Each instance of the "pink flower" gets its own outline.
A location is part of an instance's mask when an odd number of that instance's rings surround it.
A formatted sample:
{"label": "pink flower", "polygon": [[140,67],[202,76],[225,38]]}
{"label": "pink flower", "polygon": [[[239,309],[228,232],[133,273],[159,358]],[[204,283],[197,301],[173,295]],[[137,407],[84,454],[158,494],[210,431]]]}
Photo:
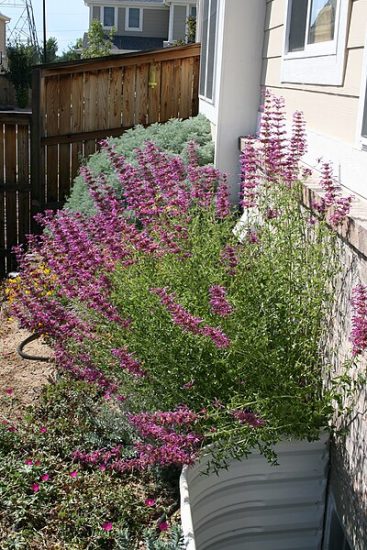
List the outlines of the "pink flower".
{"label": "pink flower", "polygon": [[40,485],[37,483],[33,483],[32,485],[32,489],[34,493],[38,492],[40,489]]}
{"label": "pink flower", "polygon": [[105,470],[106,472],[106,465],[104,464],[100,464],[99,467],[100,471],[104,472]]}
{"label": "pink flower", "polygon": [[106,522],[102,525],[102,529],[107,532],[111,531],[113,529],[113,525],[112,522]]}
{"label": "pink flower", "polygon": [[12,389],[14,388],[7,388],[5,391],[6,394],[10,396],[13,395],[14,390]]}
{"label": "pink flower", "polygon": [[30,459],[26,459],[24,463],[26,465],[31,466],[33,465],[33,461]]}
{"label": "pink flower", "polygon": [[219,285],[215,285],[210,287],[209,291],[210,297],[210,302],[211,308],[213,313],[223,317],[230,315],[234,311],[227,299],[227,294],[226,290],[223,286]]}
{"label": "pink flower", "polygon": [[46,482],[49,481],[50,477],[49,474],[46,473],[42,475],[40,479],[41,479],[42,482]]}
{"label": "pink flower", "polygon": [[41,434],[42,433],[47,433],[47,428],[45,426],[41,426],[39,430]]}
{"label": "pink flower", "polygon": [[145,505],[149,507],[151,507],[155,505],[156,504],[156,500],[153,498],[147,498],[144,502]]}
{"label": "pink flower", "polygon": [[163,522],[159,523],[158,528],[160,531],[167,531],[169,529],[169,525],[167,521],[161,521]]}
{"label": "pink flower", "polygon": [[36,460],[34,464],[34,465],[38,467],[39,466],[41,465],[41,461],[40,460]]}
{"label": "pink flower", "polygon": [[195,381],[193,380],[188,381],[190,382],[185,383],[182,387],[184,389],[188,389],[186,390],[192,389],[195,383]]}
{"label": "pink flower", "polygon": [[78,474],[78,471],[73,471],[69,473],[69,476],[72,478],[77,478]]}

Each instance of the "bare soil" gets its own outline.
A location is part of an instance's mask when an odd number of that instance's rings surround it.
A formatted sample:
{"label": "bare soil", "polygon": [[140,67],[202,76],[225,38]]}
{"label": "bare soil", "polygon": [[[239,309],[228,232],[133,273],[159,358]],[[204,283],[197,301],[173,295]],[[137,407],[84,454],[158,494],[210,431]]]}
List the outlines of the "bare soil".
{"label": "bare soil", "polygon": [[[49,363],[22,359],[17,353],[17,346],[31,334],[25,330],[19,329],[16,322],[7,319],[4,312],[0,312],[0,419],[13,420],[20,416],[27,405],[33,404],[38,397],[43,386],[52,380],[54,372],[53,362]],[[52,358],[52,350],[40,339],[28,344],[24,351],[30,355]]]}

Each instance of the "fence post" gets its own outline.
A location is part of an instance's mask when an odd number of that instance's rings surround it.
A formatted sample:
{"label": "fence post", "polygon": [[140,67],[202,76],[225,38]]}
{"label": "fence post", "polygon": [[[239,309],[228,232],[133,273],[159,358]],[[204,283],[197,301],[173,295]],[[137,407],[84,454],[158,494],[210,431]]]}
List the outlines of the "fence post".
{"label": "fence post", "polygon": [[45,204],[45,177],[44,150],[41,141],[44,122],[42,118],[42,96],[43,92],[42,88],[41,75],[42,70],[39,68],[34,68],[32,76],[32,113],[31,136],[31,214],[32,218],[31,222],[32,232],[40,231],[34,219],[34,215],[39,212],[43,211]]}

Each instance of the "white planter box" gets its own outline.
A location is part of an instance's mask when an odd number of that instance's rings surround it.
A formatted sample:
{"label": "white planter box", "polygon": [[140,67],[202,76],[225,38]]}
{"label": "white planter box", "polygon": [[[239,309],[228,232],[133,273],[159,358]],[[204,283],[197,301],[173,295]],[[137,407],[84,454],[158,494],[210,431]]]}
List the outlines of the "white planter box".
{"label": "white planter box", "polygon": [[321,550],[329,458],[328,437],[324,436],[318,442],[296,441],[279,443],[276,448],[279,466],[271,466],[259,453],[254,453],[246,459],[230,462],[228,470],[221,470],[218,474],[202,475],[206,464],[205,457],[199,464],[189,468],[184,468],[180,480],[182,525],[187,550]]}

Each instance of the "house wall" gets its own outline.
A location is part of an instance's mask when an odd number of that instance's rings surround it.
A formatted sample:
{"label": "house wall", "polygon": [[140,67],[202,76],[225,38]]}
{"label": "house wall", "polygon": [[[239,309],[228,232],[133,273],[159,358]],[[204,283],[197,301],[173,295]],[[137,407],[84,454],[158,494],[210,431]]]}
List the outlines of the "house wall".
{"label": "house wall", "polygon": [[0,19],[0,51],[2,55],[2,66],[1,68],[5,69],[7,68],[6,47],[6,23],[4,19]]}
{"label": "house wall", "polygon": [[[335,437],[331,450],[331,461],[329,493],[335,501],[337,514],[343,526],[351,548],[355,550],[366,550],[367,546],[367,399],[366,383],[363,382],[357,386],[356,396],[345,399],[345,405],[351,408],[350,413],[341,420],[338,427],[347,429],[346,434]],[[339,247],[340,272],[335,283],[335,293],[336,297],[329,321],[329,329],[323,346],[327,362],[333,366],[332,377],[344,374],[346,362],[352,358],[350,337],[352,326],[352,310],[351,301],[353,288],[361,282],[367,286],[367,200],[355,198],[348,219],[339,229]],[[314,183],[308,183],[305,203],[309,205],[320,200],[320,187],[316,179]],[[366,374],[366,357],[361,359],[354,360],[349,371],[355,379]],[[323,550],[334,550],[326,546]]]}
{"label": "house wall", "polygon": [[100,20],[101,16],[101,7],[99,6],[93,6],[92,9],[92,19],[95,19]]}
{"label": "house wall", "polygon": [[309,153],[306,159],[312,164],[321,156],[333,162],[335,171],[342,184],[355,192],[367,197],[367,182],[364,177],[367,172],[367,152],[362,150],[361,143],[358,134],[360,125],[361,93],[363,86],[362,75],[366,74],[364,69],[366,62],[365,49],[367,29],[367,0],[350,0],[349,5],[349,19],[347,35],[343,81],[340,86],[298,84],[282,82],[281,76],[285,34],[286,0],[267,0],[261,84],[285,98],[288,112],[291,113],[298,109],[303,111],[307,122],[309,134]]}
{"label": "house wall", "polygon": [[187,17],[186,12],[186,6],[173,5],[173,19],[172,36],[172,40],[184,40],[186,33],[186,21]]}
{"label": "house wall", "polygon": [[[168,35],[169,17],[169,8],[157,8],[155,9],[143,8],[143,27],[142,31],[129,31],[125,30],[126,12],[126,7],[117,8],[117,22],[116,35],[131,36],[167,39]],[[92,6],[92,18],[94,19],[101,20],[102,12],[102,6]]]}
{"label": "house wall", "polygon": [[168,35],[169,15],[169,9],[143,9],[143,31],[125,31],[126,8],[118,8],[118,22],[117,35],[135,36],[167,39]]}
{"label": "house wall", "polygon": [[[217,35],[215,57],[214,92],[213,102],[200,96],[199,111],[209,119],[212,125],[212,132],[215,143],[215,163],[217,167],[228,175],[228,180],[231,190],[231,199],[233,203],[238,203],[239,186],[238,137],[247,134],[252,134],[256,131],[257,119],[257,114],[260,102],[261,51],[263,39],[261,31],[264,27],[265,7],[265,0],[219,0],[218,5],[217,28]],[[199,17],[202,17],[203,5],[199,5],[200,13]],[[251,52],[248,56],[245,52]]]}

